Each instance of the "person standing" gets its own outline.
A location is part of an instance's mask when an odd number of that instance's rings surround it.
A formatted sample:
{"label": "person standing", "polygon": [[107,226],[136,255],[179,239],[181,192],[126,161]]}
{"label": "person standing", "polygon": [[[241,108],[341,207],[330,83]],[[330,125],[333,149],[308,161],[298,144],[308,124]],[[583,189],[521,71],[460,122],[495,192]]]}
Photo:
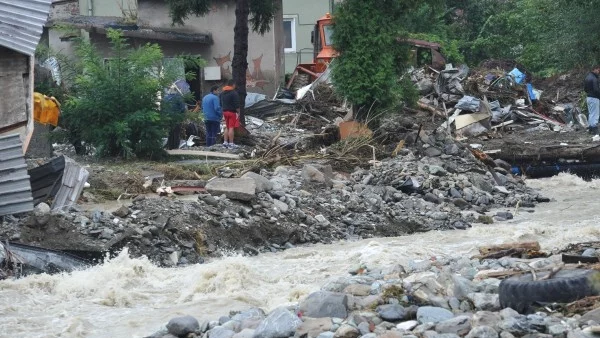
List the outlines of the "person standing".
{"label": "person standing", "polygon": [[202,111],[203,111],[206,129],[206,146],[209,147],[216,144],[216,137],[219,132],[222,115],[220,100],[218,96],[219,86],[211,86],[210,93],[203,97],[202,102]]}
{"label": "person standing", "polygon": [[594,67],[592,71],[587,74],[584,81],[584,89],[587,95],[587,99],[586,99],[588,110],[588,121],[589,127],[588,129],[591,134],[598,135],[598,122],[600,114],[600,86],[598,77],[600,74],[600,65]]}
{"label": "person standing", "polygon": [[181,138],[182,122],[184,118],[186,107],[183,97],[176,86],[172,85],[167,91],[167,94],[163,100],[162,111],[167,114],[171,127],[168,137],[167,145],[167,149],[179,149]]}
{"label": "person standing", "polygon": [[221,104],[226,125],[226,129],[224,135],[224,141],[223,145],[228,148],[233,148],[237,147],[234,142],[234,129],[240,125],[239,119],[240,109],[240,97],[236,90],[236,86],[234,80],[229,80],[227,84],[223,89],[221,96]]}

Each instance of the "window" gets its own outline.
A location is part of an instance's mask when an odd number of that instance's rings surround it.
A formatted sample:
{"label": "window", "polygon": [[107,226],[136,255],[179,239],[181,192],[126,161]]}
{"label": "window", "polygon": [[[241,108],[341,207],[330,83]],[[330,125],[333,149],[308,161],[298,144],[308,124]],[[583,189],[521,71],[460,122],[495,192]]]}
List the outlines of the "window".
{"label": "window", "polygon": [[296,53],[296,36],[295,25],[296,21],[295,17],[284,17],[283,23],[284,43],[284,51],[287,53]]}
{"label": "window", "polygon": [[325,38],[325,45],[329,46],[332,44],[331,39],[331,38],[333,31],[333,27],[330,25],[325,25],[323,27]]}

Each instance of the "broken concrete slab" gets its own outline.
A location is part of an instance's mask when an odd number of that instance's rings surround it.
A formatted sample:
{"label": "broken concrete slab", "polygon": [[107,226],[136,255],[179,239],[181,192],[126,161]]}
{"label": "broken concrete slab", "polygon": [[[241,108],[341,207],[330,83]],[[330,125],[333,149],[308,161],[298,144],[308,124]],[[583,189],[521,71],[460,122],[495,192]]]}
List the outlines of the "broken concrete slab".
{"label": "broken concrete slab", "polygon": [[256,190],[256,184],[253,178],[217,178],[210,181],[206,184],[206,191],[212,195],[219,196],[224,194],[227,198],[235,200],[248,201],[252,200],[255,196]]}
{"label": "broken concrete slab", "polygon": [[253,172],[248,172],[243,175],[242,174],[242,178],[249,178],[254,180],[256,185],[256,193],[272,191],[274,184],[265,177],[261,175],[257,174]]}

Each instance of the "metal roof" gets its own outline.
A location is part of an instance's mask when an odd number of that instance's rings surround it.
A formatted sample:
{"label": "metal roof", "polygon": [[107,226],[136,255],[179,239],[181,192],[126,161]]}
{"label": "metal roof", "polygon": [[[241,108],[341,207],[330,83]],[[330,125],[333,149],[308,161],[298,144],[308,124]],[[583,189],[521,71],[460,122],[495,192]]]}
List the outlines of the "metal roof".
{"label": "metal roof", "polygon": [[34,55],[37,46],[50,11],[51,0],[0,0],[0,45],[28,55]]}
{"label": "metal roof", "polygon": [[0,137],[0,216],[25,212],[33,210],[33,199],[31,191],[30,178],[27,171],[27,166],[24,158],[22,144],[19,134],[11,135]]}

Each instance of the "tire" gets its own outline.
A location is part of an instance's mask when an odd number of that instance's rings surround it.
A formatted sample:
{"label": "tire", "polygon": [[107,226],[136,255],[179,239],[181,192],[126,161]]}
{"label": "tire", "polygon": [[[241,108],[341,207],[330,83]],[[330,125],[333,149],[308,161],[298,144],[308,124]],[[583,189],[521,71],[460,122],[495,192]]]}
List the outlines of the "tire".
{"label": "tire", "polygon": [[531,306],[537,303],[569,303],[590,296],[598,295],[600,290],[600,271],[592,270],[563,270],[558,272],[553,278],[545,280],[538,279],[547,276],[548,272],[537,274],[538,280],[533,280],[532,274],[517,276],[506,279],[501,282],[499,288],[499,295],[500,305],[504,308],[510,307],[520,313],[526,313],[531,311]]}
{"label": "tire", "polygon": [[298,73],[294,79],[290,87],[291,92],[295,92],[299,89],[309,84],[310,84],[310,75],[305,73]]}

